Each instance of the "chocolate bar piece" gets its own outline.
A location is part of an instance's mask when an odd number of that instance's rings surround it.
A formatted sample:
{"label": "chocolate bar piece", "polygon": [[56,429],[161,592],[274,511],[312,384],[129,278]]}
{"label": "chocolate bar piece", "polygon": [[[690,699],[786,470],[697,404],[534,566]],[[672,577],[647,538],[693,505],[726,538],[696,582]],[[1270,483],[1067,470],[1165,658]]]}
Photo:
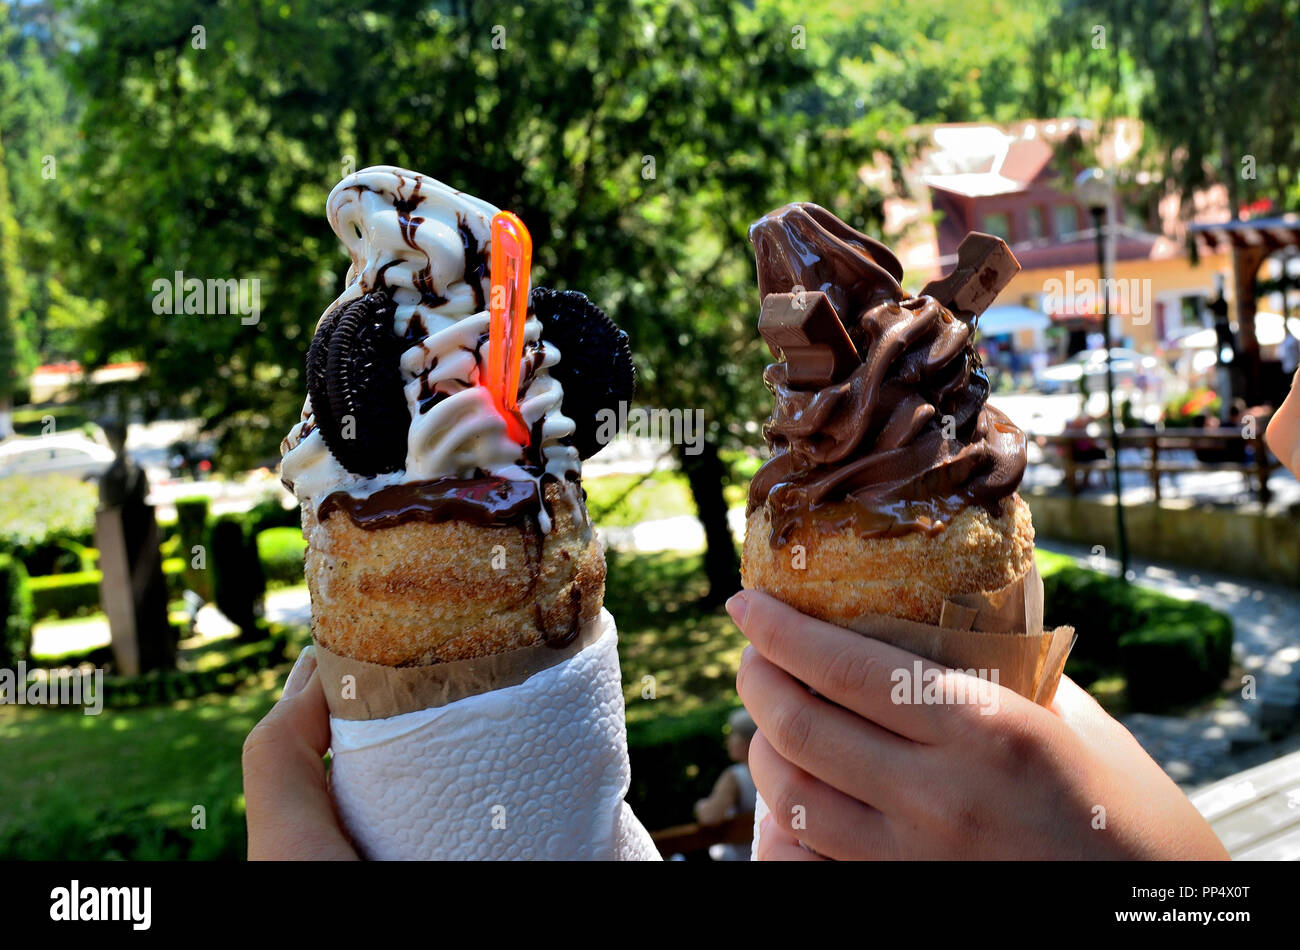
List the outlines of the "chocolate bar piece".
{"label": "chocolate bar piece", "polygon": [[995,236],[979,232],[970,232],[958,247],[956,267],[951,273],[926,285],[920,294],[930,296],[953,312],[966,316],[978,316],[991,304],[1000,292],[1021,268],[1018,262],[1003,240]]}
{"label": "chocolate bar piece", "polygon": [[826,293],[816,291],[804,291],[790,294],[772,293],[763,298],[758,329],[775,357],[786,360],[788,382],[794,387],[822,388],[846,376],[860,363],[856,350]]}

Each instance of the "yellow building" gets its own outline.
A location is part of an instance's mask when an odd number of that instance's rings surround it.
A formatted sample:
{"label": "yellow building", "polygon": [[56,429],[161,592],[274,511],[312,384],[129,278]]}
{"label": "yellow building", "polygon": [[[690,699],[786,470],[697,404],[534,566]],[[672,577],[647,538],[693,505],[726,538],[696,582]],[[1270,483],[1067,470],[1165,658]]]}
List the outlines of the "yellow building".
{"label": "yellow building", "polygon": [[[914,131],[921,141],[918,161],[904,173],[907,191],[886,201],[886,231],[892,234],[912,289],[954,266],[958,244],[971,229],[996,234],[1006,240],[1024,268],[1001,293],[996,306],[1018,305],[1043,315],[1037,320],[1024,310],[1021,322],[993,343],[1030,354],[1050,348],[1043,328],[1052,324],[1066,330],[1049,356],[1057,360],[1084,347],[1089,331],[1099,331],[1103,288],[1099,287],[1094,219],[1073,199],[1071,171],[1057,166],[1057,149],[1064,143],[1090,142],[1108,167],[1121,167],[1136,154],[1143,130],[1138,120],[1120,120],[1103,134],[1086,119],[1026,120],[1003,126],[976,123],[930,126]],[[1183,210],[1174,196],[1159,200],[1157,207],[1137,207],[1119,187],[1103,233],[1112,308],[1112,340],[1154,354],[1186,327],[1204,325],[1206,301],[1214,296],[1220,278],[1231,300],[1231,257],[1225,253],[1211,253],[1194,262],[1189,255]],[[1219,220],[1228,217],[1226,195],[1221,187],[1196,196],[1191,212],[1195,220]],[[863,175],[883,185],[889,176],[874,168]]]}

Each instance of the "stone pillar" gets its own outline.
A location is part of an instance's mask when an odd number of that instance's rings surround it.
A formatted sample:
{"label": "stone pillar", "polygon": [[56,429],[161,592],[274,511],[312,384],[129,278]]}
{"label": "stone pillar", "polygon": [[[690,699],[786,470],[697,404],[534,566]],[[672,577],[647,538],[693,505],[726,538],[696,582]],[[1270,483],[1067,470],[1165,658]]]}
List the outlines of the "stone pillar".
{"label": "stone pillar", "polygon": [[96,543],[100,552],[101,602],[109,621],[117,672],[128,675],[173,667],[175,658],[175,637],[168,620],[166,583],[161,564],[160,535],[152,507],[145,502],[148,488],[146,474],[125,455],[123,430],[118,427],[105,428],[119,455],[100,481],[100,506],[96,514]]}

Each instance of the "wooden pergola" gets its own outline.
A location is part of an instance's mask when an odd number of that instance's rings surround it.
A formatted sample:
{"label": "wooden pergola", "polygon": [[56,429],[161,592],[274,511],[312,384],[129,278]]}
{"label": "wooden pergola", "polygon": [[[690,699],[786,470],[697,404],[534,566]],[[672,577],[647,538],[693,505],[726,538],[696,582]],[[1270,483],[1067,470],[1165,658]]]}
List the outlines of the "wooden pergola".
{"label": "wooden pergola", "polygon": [[1288,214],[1276,217],[1192,225],[1188,230],[1211,252],[1231,252],[1233,261],[1235,301],[1237,311],[1240,351],[1245,363],[1244,380],[1248,402],[1259,400],[1259,347],[1255,331],[1257,273],[1265,260],[1284,249],[1300,247],[1300,215]]}

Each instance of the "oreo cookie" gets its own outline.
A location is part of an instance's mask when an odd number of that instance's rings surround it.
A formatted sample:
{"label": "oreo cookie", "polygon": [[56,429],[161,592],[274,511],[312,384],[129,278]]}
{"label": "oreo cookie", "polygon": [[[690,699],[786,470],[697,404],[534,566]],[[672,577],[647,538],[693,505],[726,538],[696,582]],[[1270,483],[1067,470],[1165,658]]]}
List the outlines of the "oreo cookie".
{"label": "oreo cookie", "polygon": [[[618,413],[619,403],[630,403],[635,389],[635,370],[626,333],[614,324],[606,314],[582,293],[538,287],[532,290],[530,301],[532,312],[542,323],[542,339],[558,348],[561,355],[560,363],[550,369],[550,375],[561,383],[564,393],[561,411],[577,425],[572,441],[582,459],[589,458],[602,448],[602,410]],[[612,427],[605,426],[605,432],[613,436]]]}
{"label": "oreo cookie", "polygon": [[369,476],[396,471],[405,466],[409,417],[399,366],[402,345],[393,331],[395,304],[387,294],[376,292],[340,304],[320,322],[307,356],[307,386],[316,423],[331,453],[350,473]]}

